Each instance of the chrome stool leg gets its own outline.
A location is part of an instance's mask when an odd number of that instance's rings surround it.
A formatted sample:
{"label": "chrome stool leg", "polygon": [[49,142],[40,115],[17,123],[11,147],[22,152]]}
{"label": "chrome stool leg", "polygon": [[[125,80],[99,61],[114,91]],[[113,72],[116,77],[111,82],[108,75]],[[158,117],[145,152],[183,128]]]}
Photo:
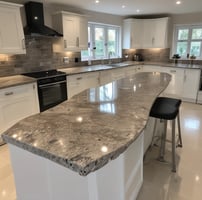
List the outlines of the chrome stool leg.
{"label": "chrome stool leg", "polygon": [[162,162],[166,161],[164,160],[165,150],[166,141],[167,133],[167,120],[164,120],[164,130],[162,134],[161,140],[161,144],[159,153],[159,157],[158,160]]}
{"label": "chrome stool leg", "polygon": [[176,119],[172,120],[172,172],[176,172],[176,158],[175,151],[176,147],[175,140],[175,120]]}
{"label": "chrome stool leg", "polygon": [[179,147],[182,147],[182,140],[181,133],[180,120],[180,114],[179,111],[177,117],[178,129],[178,133],[179,137],[178,135],[179,139],[177,146]]}

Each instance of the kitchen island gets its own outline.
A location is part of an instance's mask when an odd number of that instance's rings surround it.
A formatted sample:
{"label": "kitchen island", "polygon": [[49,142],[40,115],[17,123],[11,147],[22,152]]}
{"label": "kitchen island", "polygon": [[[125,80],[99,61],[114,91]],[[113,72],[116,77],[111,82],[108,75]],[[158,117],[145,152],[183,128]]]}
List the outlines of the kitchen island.
{"label": "kitchen island", "polygon": [[123,78],[99,87],[86,90],[57,106],[42,113],[27,118],[19,122],[3,134],[3,139],[8,143],[10,151],[16,186],[18,200],[38,200],[47,199],[53,200],[57,199],[64,200],[68,199],[73,200],[109,200],[114,199],[119,200],[124,200],[135,199],[142,184],[142,169],[144,128],[147,122],[149,111],[155,98],[166,88],[170,80],[170,75],[163,73],[149,73],[138,73],[133,76]]}

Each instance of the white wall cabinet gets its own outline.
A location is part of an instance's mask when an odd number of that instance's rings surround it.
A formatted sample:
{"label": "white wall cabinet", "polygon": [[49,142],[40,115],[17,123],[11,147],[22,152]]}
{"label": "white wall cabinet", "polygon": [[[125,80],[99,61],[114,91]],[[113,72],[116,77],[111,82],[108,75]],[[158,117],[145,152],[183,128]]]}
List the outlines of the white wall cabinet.
{"label": "white wall cabinet", "polygon": [[69,99],[73,96],[85,90],[86,89],[93,87],[95,87],[99,86],[99,72],[91,72],[89,73],[84,73],[80,74],[72,75],[67,76],[67,87],[68,99]]}
{"label": "white wall cabinet", "polygon": [[167,37],[169,18],[167,17],[163,18],[149,19],[128,19],[124,20],[123,27],[123,48],[125,49],[136,48],[134,49],[147,48],[167,48]]}
{"label": "white wall cabinet", "polygon": [[24,118],[34,114],[39,113],[39,107],[38,96],[37,87],[36,83],[31,83],[29,84],[22,85],[18,86],[15,86],[3,89],[0,90],[0,134],[2,133],[13,125],[20,120]]}
{"label": "white wall cabinet", "polygon": [[169,18],[165,17],[167,18],[148,19],[144,19],[143,22],[143,39],[142,48],[166,48],[167,46],[167,38],[168,26],[168,22]]}
{"label": "white wall cabinet", "polygon": [[142,20],[140,19],[130,19],[132,18],[124,20],[123,27],[123,48],[126,49],[137,49],[142,48],[142,35],[143,27]]}
{"label": "white wall cabinet", "polygon": [[79,51],[84,50],[88,48],[88,22],[86,17],[76,14],[62,11],[53,15],[53,26],[55,30],[63,34],[63,37],[58,39],[53,45],[53,49],[55,52],[70,51]]}
{"label": "white wall cabinet", "polygon": [[20,10],[21,5],[10,3],[0,1],[0,54],[25,54],[26,52],[24,35],[22,23],[21,19]]}

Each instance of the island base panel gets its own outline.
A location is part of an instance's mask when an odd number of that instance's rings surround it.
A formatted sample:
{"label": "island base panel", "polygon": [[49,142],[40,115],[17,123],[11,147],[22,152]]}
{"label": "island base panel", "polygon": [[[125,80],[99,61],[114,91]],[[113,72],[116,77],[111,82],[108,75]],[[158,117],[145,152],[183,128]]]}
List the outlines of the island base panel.
{"label": "island base panel", "polygon": [[98,170],[89,174],[86,176],[82,176],[71,170],[42,157],[36,155],[11,144],[8,144],[11,156],[16,188],[17,200],[45,200],[43,199],[52,200],[65,200],[69,199],[80,200],[110,200],[114,199],[119,200],[135,200],[143,182],[143,132],[130,146],[126,151],[117,158]]}

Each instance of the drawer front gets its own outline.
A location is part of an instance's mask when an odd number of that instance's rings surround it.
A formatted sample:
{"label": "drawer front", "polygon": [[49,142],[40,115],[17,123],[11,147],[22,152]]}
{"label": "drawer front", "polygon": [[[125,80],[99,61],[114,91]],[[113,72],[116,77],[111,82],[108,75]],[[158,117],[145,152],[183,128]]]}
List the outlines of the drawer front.
{"label": "drawer front", "polygon": [[9,101],[17,98],[21,98],[27,96],[31,95],[30,94],[30,91],[34,91],[32,90],[36,88],[36,83],[31,83],[33,84],[29,84],[23,85],[15,86],[3,89],[0,90],[0,101]]}

